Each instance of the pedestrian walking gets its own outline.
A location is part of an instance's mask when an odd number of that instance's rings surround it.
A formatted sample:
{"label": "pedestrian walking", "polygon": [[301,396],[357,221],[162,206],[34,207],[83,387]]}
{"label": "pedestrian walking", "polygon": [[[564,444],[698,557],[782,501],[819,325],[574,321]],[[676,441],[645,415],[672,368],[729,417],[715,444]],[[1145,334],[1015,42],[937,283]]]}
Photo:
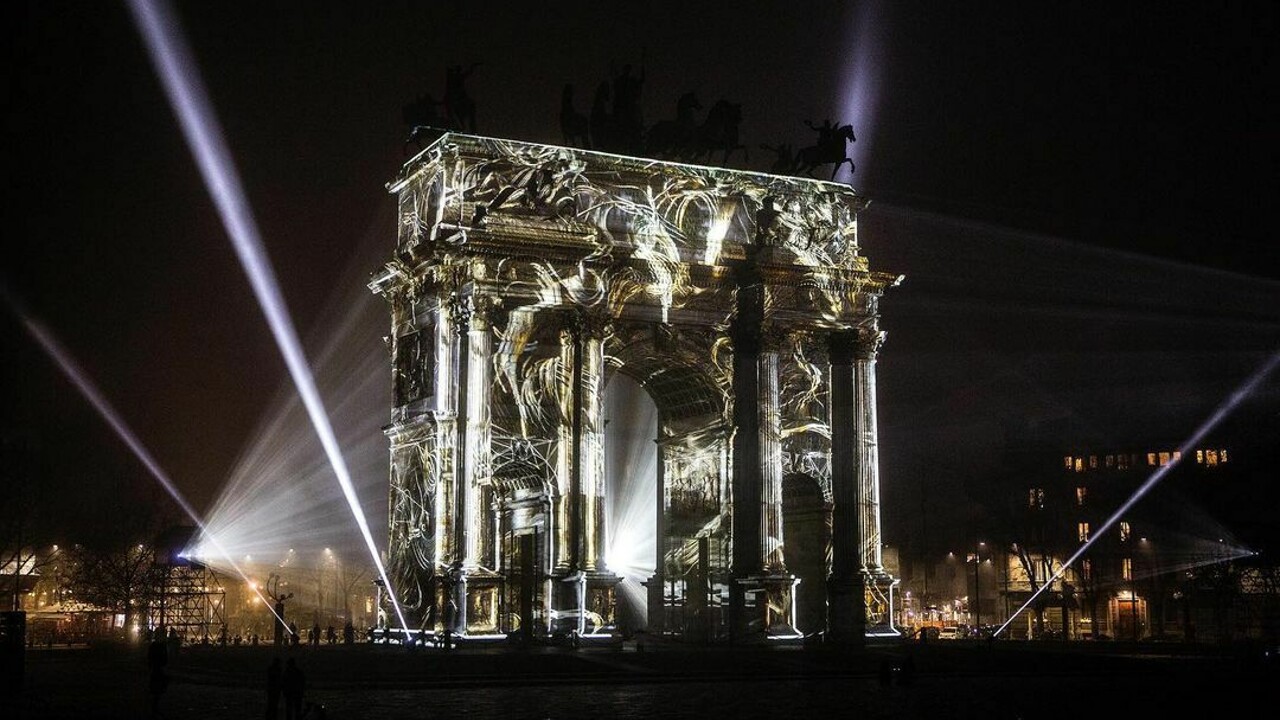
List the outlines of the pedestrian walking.
{"label": "pedestrian walking", "polygon": [[165,639],[158,637],[149,644],[147,657],[149,673],[149,687],[151,698],[151,716],[155,718],[160,717],[159,706],[160,700],[167,688],[169,680],[165,670],[168,660],[168,647]]}
{"label": "pedestrian walking", "polygon": [[279,713],[279,703],[283,685],[283,669],[279,656],[274,657],[268,668],[267,677],[267,700],[266,719],[271,720],[277,720]]}
{"label": "pedestrian walking", "polygon": [[305,686],[305,677],[298,665],[295,658],[290,657],[287,661],[282,680],[282,689],[285,701],[285,714],[286,720],[300,720],[302,715],[303,697]]}

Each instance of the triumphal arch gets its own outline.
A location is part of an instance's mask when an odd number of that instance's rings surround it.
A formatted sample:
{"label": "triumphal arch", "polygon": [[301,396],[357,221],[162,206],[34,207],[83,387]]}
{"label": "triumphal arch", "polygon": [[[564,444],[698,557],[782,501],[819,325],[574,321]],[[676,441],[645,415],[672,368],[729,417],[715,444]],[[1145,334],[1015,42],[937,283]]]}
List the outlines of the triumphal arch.
{"label": "triumphal arch", "polygon": [[585,150],[447,133],[407,163],[389,189],[398,199],[398,237],[394,256],[369,284],[391,307],[394,405],[386,432],[391,446],[389,574],[413,629],[468,637],[617,635],[620,578],[604,559],[607,509],[601,400],[613,377],[628,375],[653,399],[658,415],[653,572],[636,594],[645,601],[643,630],[709,641],[797,637],[817,631],[858,643],[865,633],[892,633],[894,580],[881,565],[875,363],[884,335],[878,324],[878,299],[901,277],[870,270],[857,242],[857,215],[867,202],[847,185],[619,156]]}

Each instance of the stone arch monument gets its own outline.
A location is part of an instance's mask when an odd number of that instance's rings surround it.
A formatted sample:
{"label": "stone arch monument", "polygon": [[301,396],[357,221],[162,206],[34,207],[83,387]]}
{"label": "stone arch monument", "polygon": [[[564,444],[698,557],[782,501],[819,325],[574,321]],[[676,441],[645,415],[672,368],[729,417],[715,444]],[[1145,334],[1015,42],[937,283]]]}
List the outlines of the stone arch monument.
{"label": "stone arch monument", "polygon": [[[601,396],[613,373],[625,373],[650,393],[659,413],[654,574],[647,580],[648,630],[743,642],[826,631],[831,639],[860,642],[865,633],[892,633],[894,580],[881,565],[875,385],[875,360],[884,335],[878,324],[878,299],[902,277],[870,270],[857,244],[857,215],[867,202],[846,185],[659,161],[449,132],[407,163],[389,189],[399,200],[396,254],[369,283],[390,305],[394,401],[387,433],[391,447],[389,571],[413,628],[473,638],[546,635],[609,636],[613,630],[619,578],[604,562],[606,507]],[[828,546],[807,549],[808,577],[798,577],[787,566],[783,477],[807,477],[806,523],[828,528],[803,537]],[[797,595],[825,600],[825,618],[810,608],[797,626]]]}

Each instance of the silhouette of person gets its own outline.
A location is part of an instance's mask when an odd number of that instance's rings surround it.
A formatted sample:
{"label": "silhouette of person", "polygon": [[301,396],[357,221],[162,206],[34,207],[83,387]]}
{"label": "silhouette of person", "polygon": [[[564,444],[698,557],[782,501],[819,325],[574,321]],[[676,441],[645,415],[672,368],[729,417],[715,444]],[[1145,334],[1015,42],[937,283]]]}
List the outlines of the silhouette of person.
{"label": "silhouette of person", "polygon": [[302,701],[305,688],[305,677],[296,662],[295,658],[291,657],[287,660],[282,679],[282,690],[285,701],[285,714],[286,720],[297,720],[301,719]]}
{"label": "silhouette of person", "polygon": [[170,654],[175,656],[181,644],[181,639],[177,632],[176,628],[170,626],[166,640]]}
{"label": "silhouette of person", "polygon": [[290,641],[293,646],[298,646],[300,642],[300,633],[295,621],[288,624],[291,635]]}
{"label": "silhouette of person", "polygon": [[276,619],[274,625],[274,645],[278,647],[282,645],[284,641],[284,635],[286,628],[284,619],[286,595],[280,594],[277,599],[274,607]]}
{"label": "silhouette of person", "polygon": [[165,640],[158,634],[156,638],[152,640],[148,648],[147,660],[149,671],[149,686],[151,697],[151,713],[153,717],[159,716],[159,702],[168,685],[168,677],[165,670],[168,660],[168,649]]}
{"label": "silhouette of person", "polygon": [[266,718],[274,720],[278,717],[279,703],[283,685],[283,669],[279,656],[274,657],[268,668],[267,677],[267,699]]}
{"label": "silhouette of person", "polygon": [[446,81],[444,93],[444,104],[449,121],[456,129],[469,132],[474,132],[476,128],[475,103],[468,95],[465,86],[465,81],[481,63],[475,62],[466,70],[460,65],[450,66],[446,72]]}
{"label": "silhouette of person", "polygon": [[343,634],[343,638],[344,644],[351,644],[354,642],[355,632],[352,622],[348,619],[344,625]]}
{"label": "silhouette of person", "polygon": [[844,143],[840,143],[837,137],[837,126],[827,117],[821,126],[816,126],[806,120],[805,123],[810,129],[818,133],[818,138],[815,144],[821,148],[831,148],[834,144],[839,143],[843,149]]}
{"label": "silhouette of person", "polygon": [[631,75],[631,64],[625,64],[621,73],[613,78],[613,120],[621,139],[626,145],[628,151],[634,152],[640,149],[644,128],[641,100],[642,87],[645,77],[643,67],[639,76]]}
{"label": "silhouette of person", "polygon": [[310,644],[314,647],[319,646],[321,634],[321,630],[318,621],[314,623],[309,635]]}
{"label": "silhouette of person", "polygon": [[327,628],[326,635],[326,640],[328,644],[335,644],[337,640],[336,632],[334,627],[331,623]]}

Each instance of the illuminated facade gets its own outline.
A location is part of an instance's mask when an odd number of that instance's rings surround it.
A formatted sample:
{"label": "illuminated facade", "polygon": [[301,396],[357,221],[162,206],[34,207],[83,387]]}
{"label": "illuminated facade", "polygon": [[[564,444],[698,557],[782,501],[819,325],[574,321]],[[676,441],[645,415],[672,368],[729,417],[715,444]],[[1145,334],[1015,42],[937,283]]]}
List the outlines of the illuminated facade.
{"label": "illuminated facade", "polygon": [[[389,188],[400,201],[396,255],[369,283],[391,308],[394,406],[387,432],[391,449],[389,574],[411,625],[468,636],[612,632],[619,578],[604,562],[606,508],[601,397],[612,376],[625,373],[644,388],[659,410],[654,573],[646,583],[649,633],[696,632],[705,639],[783,638],[819,631],[858,642],[864,632],[892,633],[894,580],[881,559],[875,387],[875,360],[885,334],[878,327],[878,298],[901,277],[871,271],[857,244],[856,217],[867,202],[848,186],[448,133],[408,163]],[[808,553],[803,573],[787,565],[797,548]]]}
{"label": "illuminated facade", "polygon": [[[1247,556],[1249,551],[1222,541],[1216,520],[1199,527],[1183,526],[1178,519],[1190,516],[1175,506],[1195,507],[1200,514],[1212,506],[1214,497],[1241,480],[1233,471],[1235,453],[1222,445],[1191,447],[1185,455],[1173,442],[1120,449],[1077,449],[1061,456],[1044,446],[1023,448],[1011,460],[1018,469],[1008,490],[1010,506],[1015,509],[1017,540],[1006,560],[1006,607],[1018,607],[1084,543],[1094,541],[1088,551],[1045,594],[1041,605],[1029,610],[1023,627],[1013,629],[1015,635],[1044,633],[1069,638],[1107,637],[1126,640],[1195,636],[1194,626],[1200,626],[1202,636],[1220,632],[1221,621],[1202,617],[1201,607],[1215,604],[1201,586],[1227,561]],[[1108,518],[1154,473],[1166,467],[1171,471],[1160,494],[1139,504],[1102,533]]]}

